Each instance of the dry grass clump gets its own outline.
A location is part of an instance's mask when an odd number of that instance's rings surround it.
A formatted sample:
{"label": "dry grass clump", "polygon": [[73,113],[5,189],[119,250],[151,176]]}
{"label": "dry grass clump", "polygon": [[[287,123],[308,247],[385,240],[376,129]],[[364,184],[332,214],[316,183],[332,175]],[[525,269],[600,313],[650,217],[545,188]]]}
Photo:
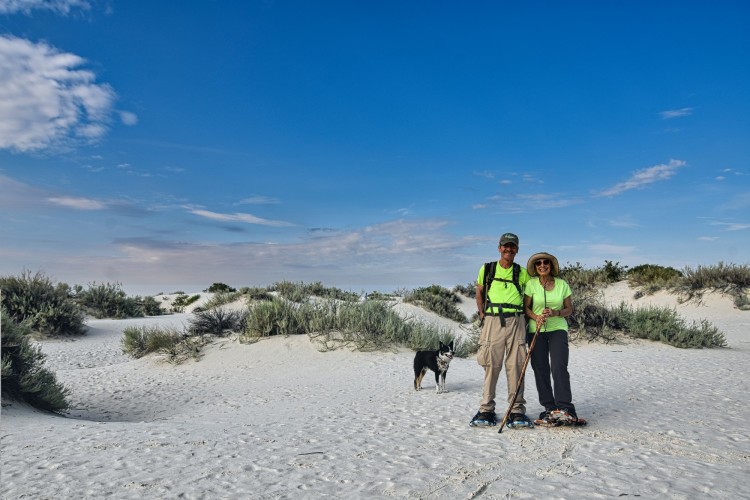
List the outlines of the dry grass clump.
{"label": "dry grass clump", "polygon": [[465,315],[456,305],[460,300],[456,293],[438,285],[432,285],[428,287],[418,288],[406,294],[403,299],[406,303],[413,303],[442,316],[460,323],[467,323],[468,321]]}

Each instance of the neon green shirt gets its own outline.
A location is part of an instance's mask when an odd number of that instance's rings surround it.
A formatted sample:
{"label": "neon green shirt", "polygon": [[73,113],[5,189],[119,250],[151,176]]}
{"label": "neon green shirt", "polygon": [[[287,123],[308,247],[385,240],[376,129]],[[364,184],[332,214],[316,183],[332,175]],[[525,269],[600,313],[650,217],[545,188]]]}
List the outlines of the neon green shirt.
{"label": "neon green shirt", "polygon": [[[571,296],[572,293],[568,283],[564,280],[559,278],[555,278],[555,285],[552,291],[545,291],[538,277],[529,280],[524,291],[525,295],[532,298],[532,310],[535,314],[540,315],[546,306],[554,310],[561,310],[563,307],[564,299]],[[544,332],[560,330],[568,331],[568,324],[566,318],[558,316],[548,317],[540,332]],[[528,323],[529,331],[533,333],[536,331],[536,322],[531,318]]]}
{"label": "neon green shirt", "polygon": [[[506,282],[500,281],[495,281],[490,285],[488,300],[489,303],[498,304],[502,303],[523,306],[523,298],[519,293],[517,287],[512,283],[513,271],[513,266],[507,269],[503,268],[498,262],[495,273],[495,278],[498,279],[508,280]],[[526,269],[520,265],[519,282],[522,292],[530,278]],[[479,285],[485,286],[483,282],[484,274],[484,265],[482,265],[479,270],[477,281]],[[518,312],[522,314],[522,309],[517,309],[504,307],[502,312],[511,313]],[[488,306],[485,313],[496,314],[499,312],[497,307]]]}

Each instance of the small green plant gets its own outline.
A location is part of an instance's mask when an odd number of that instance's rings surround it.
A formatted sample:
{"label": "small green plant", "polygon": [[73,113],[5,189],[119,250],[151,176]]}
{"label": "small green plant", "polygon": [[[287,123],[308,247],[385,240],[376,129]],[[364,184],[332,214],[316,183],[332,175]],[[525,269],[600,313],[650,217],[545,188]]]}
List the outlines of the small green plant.
{"label": "small green plant", "polygon": [[221,292],[217,293],[211,298],[202,306],[202,310],[207,310],[219,307],[223,305],[229,304],[238,300],[243,296],[242,292],[237,291],[232,292]]}
{"label": "small green plant", "polygon": [[196,294],[191,296],[184,294],[177,295],[172,303],[172,310],[176,312],[183,312],[185,308],[200,299],[200,295]]}
{"label": "small green plant", "polygon": [[453,290],[455,293],[459,293],[465,296],[472,298],[476,298],[476,283],[470,282],[466,285],[456,285]]}
{"label": "small green plant", "polygon": [[683,276],[681,272],[671,267],[667,267],[658,265],[647,264],[634,267],[629,270],[626,275],[627,280],[634,286],[648,287],[652,291],[655,284],[659,288],[671,286],[678,283],[679,279]]}
{"label": "small green plant", "polygon": [[687,325],[674,309],[655,307],[633,309],[622,303],[616,313],[623,321],[625,332],[632,337],[656,340],[681,348],[703,348],[726,347],[726,337],[714,326],[704,320]]}
{"label": "small green plant", "polygon": [[44,367],[45,356],[39,347],[32,344],[28,334],[30,329],[26,326],[16,323],[3,307],[0,311],[0,328],[2,359],[1,366],[2,396],[9,399],[20,400],[40,409],[55,412],[60,412],[68,408],[67,397],[69,393],[68,389],[58,382],[54,373]]}
{"label": "small green plant", "polygon": [[242,287],[239,292],[244,296],[250,301],[269,301],[273,299],[273,295],[268,288]]}
{"label": "small green plant", "polygon": [[292,303],[282,299],[275,298],[270,301],[261,302],[251,307],[246,318],[245,329],[243,340],[251,341],[263,337],[279,335],[293,335],[306,333],[299,308]]}
{"label": "small green plant", "polygon": [[39,272],[35,274],[25,271],[19,276],[6,276],[0,277],[0,290],[2,290],[2,298],[1,302],[8,316],[15,322],[29,326],[33,330],[49,336],[66,335],[81,335],[85,332],[84,321],[84,315],[77,303],[71,298],[71,291],[68,285],[63,283],[53,284],[50,278]]}

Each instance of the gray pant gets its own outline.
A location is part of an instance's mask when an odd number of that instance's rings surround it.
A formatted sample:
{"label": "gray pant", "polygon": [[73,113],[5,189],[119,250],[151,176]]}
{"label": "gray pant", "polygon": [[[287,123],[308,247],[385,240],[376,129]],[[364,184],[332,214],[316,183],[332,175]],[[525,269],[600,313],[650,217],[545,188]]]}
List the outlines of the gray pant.
{"label": "gray pant", "polygon": [[[486,316],[484,322],[480,336],[480,343],[476,361],[485,369],[483,392],[480,407],[480,412],[495,412],[495,404],[496,388],[500,372],[505,360],[508,400],[510,404],[517,386],[527,352],[525,340],[526,336],[526,322],[523,316],[505,318],[506,326],[502,327],[500,317],[494,316]],[[524,387],[522,383],[511,413],[525,413]]]}

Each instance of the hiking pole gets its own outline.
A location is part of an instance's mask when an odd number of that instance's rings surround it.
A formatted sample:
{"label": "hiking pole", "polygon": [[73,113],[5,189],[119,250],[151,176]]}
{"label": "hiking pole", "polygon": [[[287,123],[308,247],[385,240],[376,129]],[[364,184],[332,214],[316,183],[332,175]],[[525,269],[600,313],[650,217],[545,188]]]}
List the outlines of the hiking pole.
{"label": "hiking pole", "polygon": [[[517,398],[519,392],[524,382],[525,372],[527,368],[533,348],[534,348],[543,321],[536,321],[536,330],[529,347],[529,349],[525,358],[519,380],[511,401],[500,426],[498,433],[501,433],[508,419]],[[544,321],[546,321],[546,317],[544,317]]]}

